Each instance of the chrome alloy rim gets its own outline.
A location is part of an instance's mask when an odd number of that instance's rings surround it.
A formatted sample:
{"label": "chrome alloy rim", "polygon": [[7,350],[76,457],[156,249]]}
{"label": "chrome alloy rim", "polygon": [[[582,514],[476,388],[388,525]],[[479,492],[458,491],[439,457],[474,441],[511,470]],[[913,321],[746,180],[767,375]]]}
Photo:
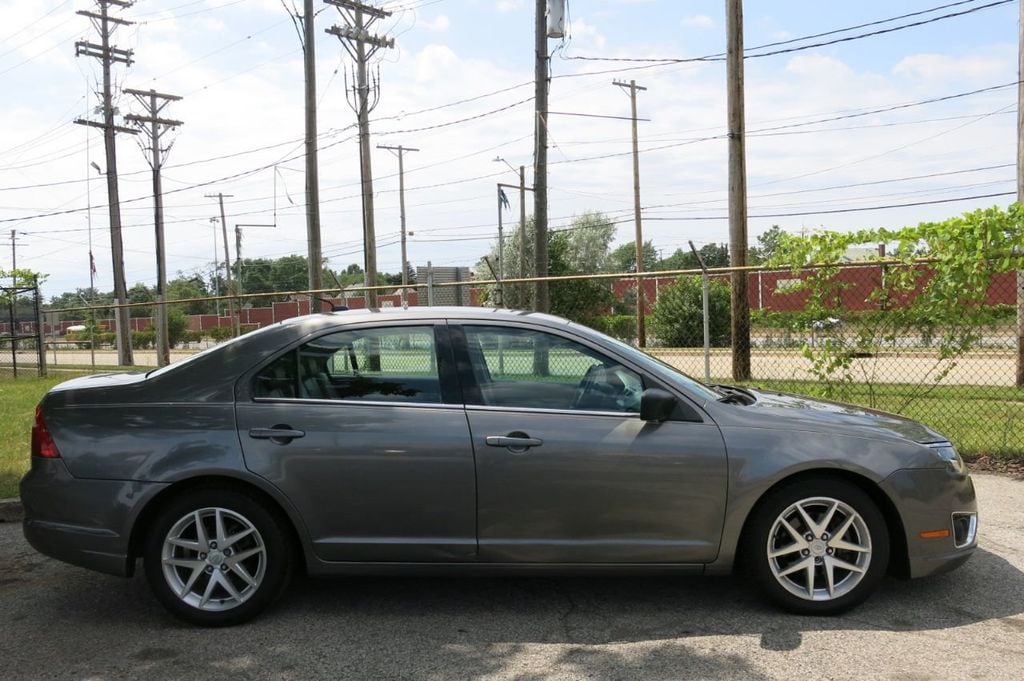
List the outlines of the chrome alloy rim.
{"label": "chrome alloy rim", "polygon": [[841,597],[854,589],[863,579],[868,569],[872,554],[871,537],[864,519],[851,507],[841,501],[826,497],[813,497],[796,502],[784,510],[776,519],[768,536],[767,547],[767,558],[774,577],[788,591],[798,597],[814,601],[828,601]]}
{"label": "chrome alloy rim", "polygon": [[265,545],[256,527],[243,516],[230,510],[215,507],[199,509],[180,518],[166,535],[162,550],[162,571],[167,584],[180,600],[202,611],[224,611],[239,606],[256,593],[265,576],[267,557]]}

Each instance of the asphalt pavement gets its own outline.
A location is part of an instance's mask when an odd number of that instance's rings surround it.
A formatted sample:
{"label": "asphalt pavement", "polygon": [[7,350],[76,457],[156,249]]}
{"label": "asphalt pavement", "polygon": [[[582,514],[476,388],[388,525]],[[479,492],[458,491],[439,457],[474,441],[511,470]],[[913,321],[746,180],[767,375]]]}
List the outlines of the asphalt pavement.
{"label": "asphalt pavement", "polygon": [[828,618],[797,617],[775,611],[737,578],[388,578],[297,581],[279,604],[250,625],[218,630],[191,628],[169,617],[152,597],[141,575],[129,580],[92,573],[42,557],[25,544],[19,524],[0,524],[0,679],[371,679],[512,679],[530,681],[554,679],[626,680],[729,679],[1024,679],[1024,482],[991,475],[975,475],[981,510],[980,549],[969,563],[952,574],[908,582],[888,579],[870,601],[847,615]]}

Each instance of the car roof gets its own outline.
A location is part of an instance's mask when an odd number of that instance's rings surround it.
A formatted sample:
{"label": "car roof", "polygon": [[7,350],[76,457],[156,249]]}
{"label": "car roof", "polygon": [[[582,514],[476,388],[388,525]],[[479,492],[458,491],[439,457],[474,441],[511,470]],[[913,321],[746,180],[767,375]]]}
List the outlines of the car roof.
{"label": "car roof", "polygon": [[298,323],[302,321],[325,316],[332,317],[344,322],[365,322],[395,319],[434,319],[439,318],[490,321],[529,321],[548,325],[563,326],[570,324],[569,320],[549,314],[527,311],[497,308],[446,306],[412,306],[407,308],[396,307],[386,308],[364,308],[314,314],[292,320]]}

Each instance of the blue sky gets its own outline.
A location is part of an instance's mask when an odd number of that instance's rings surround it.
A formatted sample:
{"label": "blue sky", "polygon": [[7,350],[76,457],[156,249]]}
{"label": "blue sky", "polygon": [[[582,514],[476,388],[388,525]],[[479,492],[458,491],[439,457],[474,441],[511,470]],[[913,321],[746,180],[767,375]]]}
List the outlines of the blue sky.
{"label": "blue sky", "polygon": [[[751,240],[774,223],[792,231],[893,226],[946,217],[976,207],[1009,202],[1003,197],[849,213],[827,211],[1012,192],[1015,151],[1015,90],[1010,87],[946,101],[758,134],[760,130],[867,112],[1016,81],[1016,2],[889,34],[746,62],[750,215],[802,214],[750,219]],[[213,258],[212,203],[204,193],[228,193],[228,224],[276,222],[277,228],[246,230],[246,257],[304,253],[301,54],[294,29],[280,0],[141,0],[123,14],[139,23],[118,32],[117,44],[135,49],[135,65],[115,70],[119,84],[185,96],[168,114],[182,119],[165,173],[169,270],[209,272]],[[373,115],[374,143],[419,147],[405,162],[412,264],[473,265],[493,241],[496,228],[495,183],[517,180],[495,155],[517,165],[532,162],[532,92],[533,4],[525,0],[393,0],[394,16],[377,27],[397,38],[398,48],[380,54],[381,100]],[[725,71],[722,63],[664,65],[618,73],[583,75],[629,64],[578,60],[572,57],[642,58],[699,56],[724,51],[724,1],[569,0],[570,38],[552,42],[551,110],[627,116],[629,101],[611,80],[634,78],[649,89],[640,95],[640,140],[645,233],[662,250],[726,239]],[[71,123],[96,102],[87,92],[100,71],[92,60],[74,58],[74,40],[91,37],[87,21],[73,12],[93,7],[86,0],[0,1],[0,80],[9,94],[0,118],[0,228],[18,231],[19,264],[49,274],[47,294],[86,285],[89,217],[101,288],[112,288],[104,186],[87,161],[103,161],[99,136]],[[618,241],[631,241],[631,170],[628,121],[551,116],[550,214],[555,228],[591,208],[623,220]],[[334,8],[324,6],[317,19],[324,249],[336,269],[361,260],[357,151],[343,85],[349,62],[337,40],[322,31],[339,18]],[[820,2],[751,0],[745,3],[746,45],[755,46],[932,8],[946,2]],[[128,283],[155,281],[148,167],[132,139],[120,137],[119,147]],[[374,162],[380,268],[398,270],[397,161],[386,151],[376,151]],[[978,0],[918,17],[922,19],[990,4]],[[118,103],[123,112],[134,110],[127,96]],[[510,222],[519,214],[514,194]]]}

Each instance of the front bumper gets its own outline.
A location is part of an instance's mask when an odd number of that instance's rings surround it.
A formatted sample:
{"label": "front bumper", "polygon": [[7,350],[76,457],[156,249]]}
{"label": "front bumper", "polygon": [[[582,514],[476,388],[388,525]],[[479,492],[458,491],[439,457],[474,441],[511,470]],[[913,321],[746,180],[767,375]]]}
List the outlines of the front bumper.
{"label": "front bumper", "polygon": [[955,569],[967,561],[977,547],[977,534],[970,536],[965,535],[963,526],[954,521],[954,515],[958,518],[977,516],[977,505],[974,485],[968,473],[960,474],[946,468],[929,469],[906,469],[895,472],[880,484],[895,504],[903,523],[907,552],[909,576],[913,578],[943,573]]}
{"label": "front bumper", "polygon": [[69,472],[63,460],[34,458],[31,469],[21,481],[20,490],[25,516],[23,523],[24,535],[32,547],[46,555],[71,564],[118,576],[131,576],[135,561],[130,554],[131,529],[138,514],[148,500],[167,485],[163,484],[74,478]]}

